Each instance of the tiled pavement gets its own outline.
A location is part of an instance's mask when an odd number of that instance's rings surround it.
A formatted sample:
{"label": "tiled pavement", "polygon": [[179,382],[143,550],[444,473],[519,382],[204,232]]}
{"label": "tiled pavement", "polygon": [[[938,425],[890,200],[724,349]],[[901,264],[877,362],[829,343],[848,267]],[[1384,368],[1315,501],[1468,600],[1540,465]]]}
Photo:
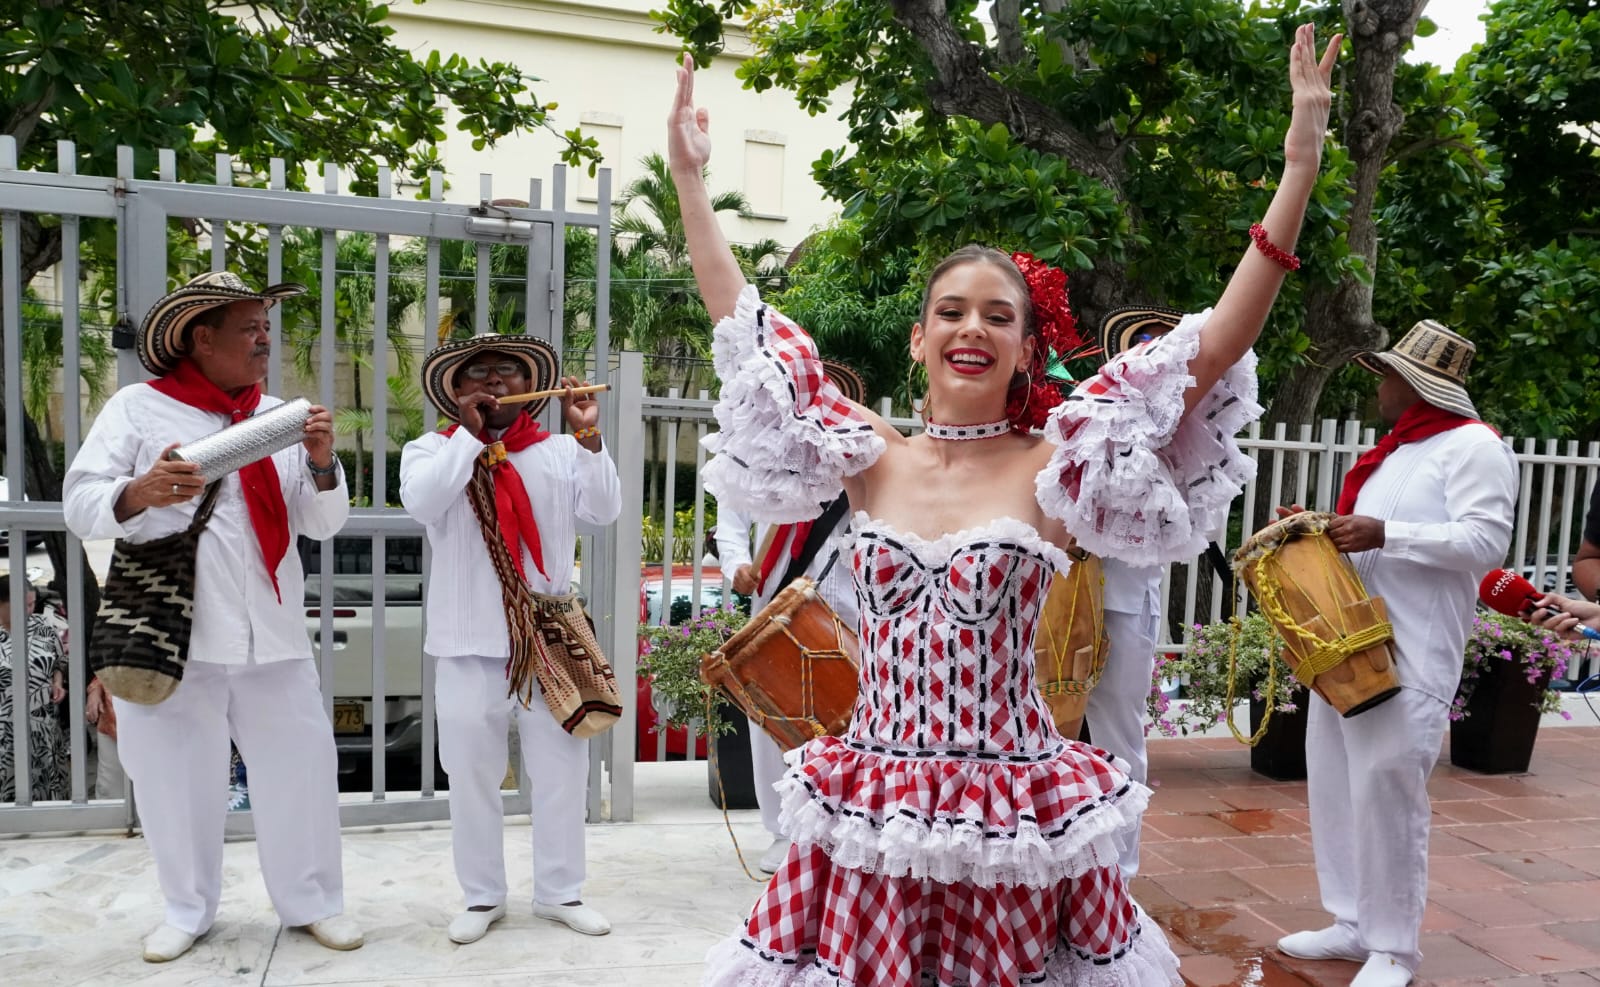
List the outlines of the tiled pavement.
{"label": "tiled pavement", "polygon": [[[1541,730],[1528,775],[1486,776],[1453,767],[1444,757],[1430,780],[1433,814],[1428,907],[1417,987],[1458,987],[1462,985],[1600,987],[1600,726]],[[1150,777],[1156,792],[1145,820],[1141,871],[1134,888],[1140,902],[1170,933],[1188,983],[1195,986],[1345,987],[1358,968],[1353,962],[1301,962],[1278,953],[1271,945],[1284,932],[1325,927],[1331,919],[1320,909],[1311,854],[1305,784],[1270,781],[1249,771],[1247,752],[1231,739],[1152,740]]]}
{"label": "tiled pavement", "polygon": [[[507,821],[506,849],[515,907],[493,934],[471,947],[454,947],[442,932],[459,903],[451,866],[447,823],[352,829],[342,837],[348,909],[368,933],[364,949],[336,955],[275,924],[249,841],[230,841],[225,850],[223,905],[215,929],[190,954],[167,966],[142,964],[136,943],[160,915],[152,864],[141,840],[106,834],[0,839],[0,987],[55,987],[235,985],[239,987],[527,987],[686,987],[698,983],[706,948],[736,928],[760,889],[738,869],[720,815],[709,803],[703,764],[640,765],[635,822],[590,826],[587,898],[613,919],[613,935],[590,940],[529,916],[530,827],[526,815]],[[1529,775],[1483,777],[1440,763],[1430,785],[1435,801],[1430,898],[1419,987],[1466,985],[1600,987],[1600,727],[1541,728]],[[1272,782],[1249,771],[1247,751],[1228,738],[1152,741],[1153,797],[1135,891],[1183,956],[1183,974],[1193,986],[1345,987],[1356,964],[1292,961],[1271,947],[1282,932],[1327,924],[1317,902],[1303,783]],[[746,852],[764,847],[756,813],[730,814]]]}

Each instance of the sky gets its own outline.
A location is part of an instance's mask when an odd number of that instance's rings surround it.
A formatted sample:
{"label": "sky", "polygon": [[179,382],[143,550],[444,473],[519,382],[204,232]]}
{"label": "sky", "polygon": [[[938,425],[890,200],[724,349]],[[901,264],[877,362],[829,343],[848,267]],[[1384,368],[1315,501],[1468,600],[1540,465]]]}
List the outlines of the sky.
{"label": "sky", "polygon": [[1428,61],[1447,71],[1453,68],[1456,60],[1472,46],[1484,40],[1485,24],[1477,18],[1487,11],[1490,0],[1431,0],[1423,15],[1434,22],[1439,29],[1431,37],[1415,39],[1413,50],[1406,59],[1412,62]]}

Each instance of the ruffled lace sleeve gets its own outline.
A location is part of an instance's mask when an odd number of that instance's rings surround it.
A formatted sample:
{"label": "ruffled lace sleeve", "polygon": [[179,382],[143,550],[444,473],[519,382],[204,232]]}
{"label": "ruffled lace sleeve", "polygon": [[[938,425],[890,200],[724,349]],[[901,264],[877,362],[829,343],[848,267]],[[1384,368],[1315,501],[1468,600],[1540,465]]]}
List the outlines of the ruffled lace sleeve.
{"label": "ruffled lace sleeve", "polygon": [[1199,554],[1224,520],[1228,506],[1255,474],[1255,464],[1238,446],[1236,434],[1263,411],[1257,401],[1256,356],[1250,351],[1184,416],[1184,393],[1194,382],[1187,365],[1198,351],[1200,331],[1211,311],[1186,316],[1171,333],[1118,355],[1055,409],[1045,427],[1045,437],[1057,447],[1036,481],[1037,500],[1045,512],[1063,522],[1086,550],[1134,565],[1161,564]]}
{"label": "ruffled lace sleeve", "polygon": [[739,295],[734,315],[723,319],[713,331],[713,362],[722,387],[713,412],[720,430],[702,441],[714,458],[704,467],[703,482],[717,500],[760,522],[791,522],[812,519],[822,505],[837,497],[844,478],[871,467],[885,447],[884,440],[826,376],[816,347],[807,332],[761,301],[754,287],[747,285]]}

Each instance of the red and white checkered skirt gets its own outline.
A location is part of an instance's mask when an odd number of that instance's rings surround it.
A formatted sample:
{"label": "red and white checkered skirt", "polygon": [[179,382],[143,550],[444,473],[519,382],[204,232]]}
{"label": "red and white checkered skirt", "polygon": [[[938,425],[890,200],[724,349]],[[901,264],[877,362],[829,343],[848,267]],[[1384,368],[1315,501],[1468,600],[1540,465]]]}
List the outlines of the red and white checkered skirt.
{"label": "red and white checkered skirt", "polygon": [[892,877],[836,866],[821,846],[795,847],[757,904],[743,933],[718,945],[709,954],[703,983],[708,987],[1011,987],[1018,985],[1092,985],[1110,987],[1162,987],[1181,984],[1175,958],[1161,930],[1137,908],[1115,866],[1096,869],[1048,889]]}

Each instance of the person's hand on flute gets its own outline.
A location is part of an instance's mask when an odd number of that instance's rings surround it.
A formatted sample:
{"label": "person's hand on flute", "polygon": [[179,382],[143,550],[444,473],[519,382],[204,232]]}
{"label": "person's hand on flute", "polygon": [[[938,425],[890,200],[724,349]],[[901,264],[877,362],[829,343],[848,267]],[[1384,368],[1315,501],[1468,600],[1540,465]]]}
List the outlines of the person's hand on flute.
{"label": "person's hand on flute", "polygon": [[599,452],[601,448],[601,437],[598,425],[599,419],[599,403],[587,382],[576,376],[566,376],[559,380],[563,393],[560,401],[563,419],[579,443],[590,452]]}

